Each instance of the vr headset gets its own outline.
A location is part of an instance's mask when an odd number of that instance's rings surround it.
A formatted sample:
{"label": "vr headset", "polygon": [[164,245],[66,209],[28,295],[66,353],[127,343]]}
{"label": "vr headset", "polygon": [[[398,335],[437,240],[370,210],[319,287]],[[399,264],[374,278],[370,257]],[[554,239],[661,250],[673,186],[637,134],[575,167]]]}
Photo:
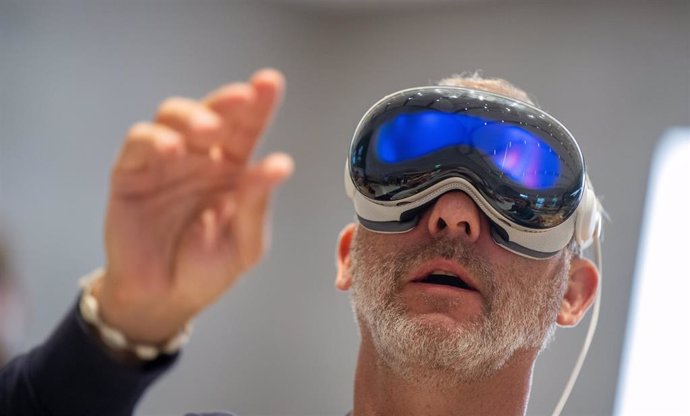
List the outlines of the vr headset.
{"label": "vr headset", "polygon": [[381,99],[366,112],[354,133],[345,170],[345,184],[348,196],[352,199],[359,222],[367,229],[382,233],[402,233],[414,228],[423,212],[446,192],[457,190],[467,193],[490,220],[492,236],[495,242],[511,252],[534,259],[544,259],[555,255],[573,239],[584,249],[600,236],[602,210],[587,176],[582,154],[572,134],[555,118],[530,104],[494,93],[466,88],[442,86],[425,86],[398,91]]}

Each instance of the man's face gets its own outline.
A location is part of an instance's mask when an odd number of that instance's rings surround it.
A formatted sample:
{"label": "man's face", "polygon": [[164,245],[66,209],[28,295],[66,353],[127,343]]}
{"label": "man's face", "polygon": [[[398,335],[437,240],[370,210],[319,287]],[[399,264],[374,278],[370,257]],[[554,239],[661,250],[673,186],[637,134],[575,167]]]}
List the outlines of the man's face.
{"label": "man's face", "polygon": [[[365,337],[369,334],[378,354],[390,368],[408,379],[422,378],[446,384],[453,381],[468,383],[480,381],[495,373],[520,349],[540,350],[552,333],[567,281],[569,256],[564,252],[549,260],[531,260],[511,253],[496,245],[491,238],[489,221],[466,194],[458,192],[443,195],[423,216],[414,230],[403,234],[380,234],[358,227],[352,244],[351,259],[353,305]],[[458,277],[472,289],[461,288],[441,283],[458,283]]]}

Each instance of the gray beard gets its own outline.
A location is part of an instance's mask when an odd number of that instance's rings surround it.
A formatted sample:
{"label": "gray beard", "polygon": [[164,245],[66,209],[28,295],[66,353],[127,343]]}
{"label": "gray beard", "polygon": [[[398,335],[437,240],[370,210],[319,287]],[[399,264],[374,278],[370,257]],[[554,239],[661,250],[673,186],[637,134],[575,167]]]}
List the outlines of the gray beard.
{"label": "gray beard", "polygon": [[[382,364],[408,381],[419,382],[438,388],[481,382],[498,372],[519,349],[530,348],[541,351],[555,331],[555,320],[567,282],[567,267],[559,267],[560,275],[548,277],[550,285],[536,284],[528,268],[516,267],[510,270],[499,268],[491,269],[483,259],[470,247],[451,240],[441,239],[410,252],[387,253],[384,257],[371,258],[376,251],[361,233],[356,233],[352,249],[352,301],[354,313],[364,333],[370,336]],[[432,322],[423,317],[409,314],[399,296],[405,275],[416,266],[433,257],[440,257],[458,262],[468,269],[482,284],[485,302],[481,315],[471,322],[451,327]],[[457,302],[435,299],[438,308],[453,308]],[[509,280],[517,283],[499,284],[512,274],[517,277]]]}

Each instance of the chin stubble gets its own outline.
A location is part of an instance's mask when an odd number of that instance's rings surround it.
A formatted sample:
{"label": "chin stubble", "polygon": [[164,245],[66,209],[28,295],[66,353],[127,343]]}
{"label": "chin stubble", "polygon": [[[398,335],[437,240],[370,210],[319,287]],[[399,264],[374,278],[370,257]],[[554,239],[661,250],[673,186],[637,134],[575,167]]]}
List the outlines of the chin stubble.
{"label": "chin stubble", "polygon": [[[422,247],[381,254],[370,240],[357,232],[352,247],[352,302],[356,317],[363,330],[369,333],[382,365],[409,381],[422,382],[440,387],[481,382],[501,369],[519,348],[542,348],[555,330],[555,318],[565,286],[564,275],[550,276],[548,285],[534,283],[529,268],[517,266],[507,269],[491,266],[469,246],[449,239],[439,239]],[[482,284],[483,312],[472,321],[454,326],[436,323],[408,313],[399,295],[408,272],[430,259],[439,257],[460,263]],[[454,308],[457,301],[434,298],[436,309]],[[556,269],[568,274],[563,266]]]}

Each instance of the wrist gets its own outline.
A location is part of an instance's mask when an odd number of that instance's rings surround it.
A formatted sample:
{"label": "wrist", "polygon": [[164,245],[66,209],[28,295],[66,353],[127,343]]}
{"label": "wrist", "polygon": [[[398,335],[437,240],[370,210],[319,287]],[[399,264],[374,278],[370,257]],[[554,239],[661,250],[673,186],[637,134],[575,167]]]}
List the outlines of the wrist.
{"label": "wrist", "polygon": [[145,288],[120,284],[119,279],[105,271],[92,273],[91,291],[99,306],[99,315],[102,321],[122,332],[132,342],[155,345],[161,345],[174,336],[190,321],[194,314],[184,313],[179,306],[165,295],[147,293]]}
{"label": "wrist", "polygon": [[[102,286],[103,280],[103,270],[98,270],[80,280],[80,285],[83,289],[79,306],[80,312],[84,320],[89,323],[102,342],[112,351],[119,355],[132,355],[141,360],[153,360],[161,354],[172,354],[176,352],[188,341],[191,330],[191,322],[177,326],[175,331],[160,331],[159,325],[143,325],[138,336],[131,331],[119,326],[117,321],[109,321],[108,316],[104,317],[101,301],[104,297],[96,294]],[[133,314],[126,305],[121,305],[122,310],[128,310],[129,315]],[[146,322],[146,316],[139,316],[139,321]],[[146,331],[146,327],[158,330]]]}

